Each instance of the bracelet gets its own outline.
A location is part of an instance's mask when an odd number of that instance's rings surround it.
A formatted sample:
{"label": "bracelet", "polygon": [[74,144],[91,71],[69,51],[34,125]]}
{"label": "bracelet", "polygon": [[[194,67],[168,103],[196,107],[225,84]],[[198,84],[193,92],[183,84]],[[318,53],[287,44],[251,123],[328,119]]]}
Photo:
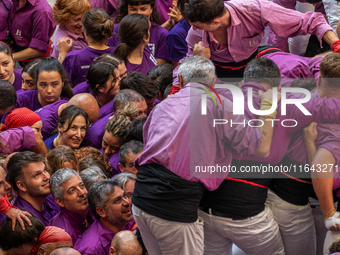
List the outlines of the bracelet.
{"label": "bracelet", "polygon": [[323,216],[326,217],[332,213],[332,212],[336,212],[336,210],[334,209],[330,211]]}
{"label": "bracelet", "polygon": [[62,57],[58,56],[58,61],[61,60],[61,61],[65,60],[65,57]]}

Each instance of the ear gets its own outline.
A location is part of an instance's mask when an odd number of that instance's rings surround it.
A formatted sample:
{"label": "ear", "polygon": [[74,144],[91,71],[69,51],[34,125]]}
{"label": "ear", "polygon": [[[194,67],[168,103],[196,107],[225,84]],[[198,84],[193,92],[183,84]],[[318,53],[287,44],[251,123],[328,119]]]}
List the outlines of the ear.
{"label": "ear", "polygon": [[221,24],[221,20],[219,18],[215,18],[212,22],[213,25],[220,25]]}
{"label": "ear", "polygon": [[117,254],[115,248],[111,246],[109,251],[109,255],[116,255]]}
{"label": "ear", "polygon": [[58,128],[57,126],[58,130],[59,133],[63,133],[63,128],[61,124],[59,122],[58,124]]}
{"label": "ear", "polygon": [[21,181],[17,181],[16,184],[19,190],[19,191],[26,192],[27,192],[27,189],[25,184]]}
{"label": "ear", "polygon": [[106,212],[103,208],[99,207],[96,207],[96,211],[101,218],[105,218],[107,216]]}
{"label": "ear", "polygon": [[104,93],[105,91],[105,87],[103,86],[98,89],[98,87],[101,85],[97,84],[96,87],[96,88],[99,92]]}
{"label": "ear", "polygon": [[55,198],[56,203],[62,208],[65,207],[64,201],[63,200],[59,198]]}
{"label": "ear", "polygon": [[44,249],[40,246],[38,249],[38,253],[36,254],[42,255],[46,254]]}
{"label": "ear", "polygon": [[183,80],[181,74],[178,74],[179,84],[180,89],[182,89],[184,87]]}
{"label": "ear", "polygon": [[322,80],[321,75],[319,75],[317,79],[317,85],[316,83],[318,90],[320,88],[321,84],[321,78]]}
{"label": "ear", "polygon": [[119,169],[122,173],[124,169],[124,166],[120,163],[118,165],[119,167]]}

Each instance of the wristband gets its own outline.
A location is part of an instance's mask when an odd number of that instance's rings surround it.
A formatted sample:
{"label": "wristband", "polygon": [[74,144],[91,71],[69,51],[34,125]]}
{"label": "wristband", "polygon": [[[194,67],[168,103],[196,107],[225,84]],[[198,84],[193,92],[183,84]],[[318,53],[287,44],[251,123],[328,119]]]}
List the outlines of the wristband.
{"label": "wristband", "polygon": [[0,212],[4,214],[9,210],[12,206],[8,200],[7,198],[7,194],[5,192],[4,194],[0,200]]}
{"label": "wristband", "polygon": [[323,216],[326,217],[332,213],[332,212],[336,212],[336,210],[334,209],[330,211]]}
{"label": "wristband", "polygon": [[177,93],[180,89],[180,87],[175,85],[174,86],[173,85],[169,94],[170,95]]}
{"label": "wristband", "polygon": [[338,217],[340,214],[339,212],[336,212],[333,216],[328,218],[325,222],[325,225],[327,229],[330,229],[333,225],[335,228],[337,224],[340,224],[340,219]]}
{"label": "wristband", "polygon": [[61,61],[65,60],[65,57],[60,57],[59,55],[58,60],[58,61],[61,60]]}
{"label": "wristband", "polygon": [[340,53],[340,40],[336,40],[338,41],[334,41],[331,45],[331,49],[334,51],[332,52],[339,53]]}

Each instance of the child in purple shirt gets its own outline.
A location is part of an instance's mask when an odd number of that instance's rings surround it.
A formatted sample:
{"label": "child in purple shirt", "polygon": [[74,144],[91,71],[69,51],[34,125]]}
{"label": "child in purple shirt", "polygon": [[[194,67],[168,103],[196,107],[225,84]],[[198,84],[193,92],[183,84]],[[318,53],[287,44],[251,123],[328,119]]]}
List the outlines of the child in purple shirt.
{"label": "child in purple shirt", "polygon": [[100,56],[106,53],[113,53],[114,49],[107,46],[107,39],[111,37],[113,27],[113,23],[108,15],[104,10],[100,9],[91,9],[84,14],[83,21],[83,26],[85,30],[85,38],[88,43],[89,47],[79,51],[73,51],[68,53],[63,63],[64,68],[68,72],[70,81],[74,86],[82,82],[86,81],[86,75],[88,70],[95,59]]}
{"label": "child in purple shirt", "polygon": [[157,65],[157,62],[146,46],[148,45],[150,35],[149,30],[149,22],[147,18],[143,15],[139,14],[131,14],[125,17],[124,17],[120,24],[119,35],[121,42],[115,50],[114,55],[124,60],[125,60],[126,66],[128,73],[133,71],[137,71],[142,72],[146,74],[148,70]]}

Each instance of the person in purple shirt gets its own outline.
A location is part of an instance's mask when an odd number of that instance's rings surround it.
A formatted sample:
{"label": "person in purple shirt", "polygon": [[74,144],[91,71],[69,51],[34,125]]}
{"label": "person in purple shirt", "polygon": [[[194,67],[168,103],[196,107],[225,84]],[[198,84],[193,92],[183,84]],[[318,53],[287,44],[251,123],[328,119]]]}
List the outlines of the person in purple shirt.
{"label": "person in purple shirt", "polygon": [[[87,0],[58,0],[53,7],[53,18],[57,25],[59,25],[54,38],[51,56],[61,61],[63,61],[69,51],[82,50],[88,46],[83,33],[82,26],[82,22],[83,16],[85,12],[91,9],[91,3]],[[61,37],[64,44],[66,42],[66,50],[62,46],[63,51],[59,52],[58,47],[58,41]],[[68,38],[69,43],[64,38]]]}
{"label": "person in purple shirt", "polygon": [[52,8],[46,0],[14,0],[12,9],[11,10],[8,21],[9,27],[9,31],[14,40],[12,47],[13,51],[15,51],[14,56],[15,61],[28,60],[39,56],[44,57],[49,56],[51,49],[51,43],[50,39],[54,32],[55,28],[55,24],[53,20]]}
{"label": "person in purple shirt", "polygon": [[125,192],[118,186],[116,182],[110,179],[106,179],[93,184],[90,189],[88,195],[88,199],[91,210],[96,219],[89,229],[86,230],[78,239],[74,246],[74,248],[84,255],[105,255],[109,254],[110,244],[115,234],[123,230],[128,223],[133,219],[131,207],[131,203],[127,197]]}
{"label": "person in purple shirt", "polygon": [[33,215],[47,226],[49,222],[60,210],[59,206],[55,202],[50,194],[51,192],[49,181],[50,175],[47,170],[44,157],[33,152],[27,151],[17,153],[11,157],[7,165],[8,174],[8,178],[15,191],[19,194],[14,204],[17,208],[23,208]]}
{"label": "person in purple shirt", "polygon": [[95,59],[104,54],[109,53],[113,54],[114,48],[107,46],[107,40],[112,36],[113,23],[107,13],[102,9],[92,9],[88,11],[84,14],[83,20],[84,34],[89,46],[82,50],[69,52],[62,64],[69,75],[69,79],[73,86],[73,87],[82,82],[86,81],[86,75],[91,65]]}
{"label": "person in purple shirt", "polygon": [[155,85],[159,88],[159,92],[155,101],[158,100],[159,102],[165,99],[164,93],[166,89],[169,85],[171,86],[173,82],[173,74],[174,66],[170,64],[163,64],[155,67],[149,70],[147,74],[148,76]]}
{"label": "person in purple shirt", "polygon": [[144,15],[138,14],[129,14],[123,18],[120,24],[119,35],[122,42],[118,45],[114,52],[114,55],[125,61],[126,68],[128,73],[135,71],[141,72],[145,74],[153,67],[157,65],[157,62],[147,47],[150,35],[149,30],[149,23],[147,19]]}
{"label": "person in purple shirt", "polygon": [[[232,114],[232,102],[220,95],[216,106],[213,99],[206,100],[208,113],[201,115],[201,99],[205,89],[211,89],[216,79],[215,68],[211,60],[198,56],[194,56],[184,60],[178,70],[181,90],[155,107],[148,117],[143,130],[144,150],[135,161],[136,166],[139,170],[132,199],[134,218],[141,233],[145,245],[150,254],[203,254],[203,221],[197,214],[198,206],[205,189],[212,191],[216,189],[228,175],[228,171],[218,171],[212,174],[197,171],[197,167],[206,166],[227,166],[231,164],[233,154],[231,148],[245,155],[252,154],[259,156],[266,157],[270,149],[273,127],[267,123],[258,129],[247,126],[221,125],[218,130],[213,128],[213,119],[226,119],[233,122],[243,122],[245,116]],[[270,100],[272,95],[267,92],[262,100]],[[171,127],[164,124],[172,122]],[[261,109],[265,107],[263,101]],[[201,83],[193,83],[197,80]],[[264,120],[267,116],[261,116]],[[263,131],[267,132],[265,136]],[[273,103],[269,102],[268,106]]]}
{"label": "person in purple shirt", "polygon": [[22,78],[22,91],[30,90],[34,90],[37,89],[36,79],[36,75],[37,65],[42,59],[35,59],[30,62],[23,68],[21,76]]}
{"label": "person in purple shirt", "polygon": [[101,8],[105,10],[105,11],[110,17],[113,22],[115,22],[115,20],[118,14],[118,0],[90,0],[92,8]]}
{"label": "person in purple shirt", "polygon": [[[168,33],[167,29],[160,26],[161,22],[159,16],[159,15],[154,7],[156,0],[123,0],[120,6],[120,12],[117,18],[116,23],[120,23],[123,19],[125,17],[130,14],[135,13],[141,14],[147,17],[149,24],[150,31],[149,40],[147,45],[150,50],[152,55],[156,58],[158,64],[162,64],[169,60],[168,50],[166,43],[166,37]],[[116,24],[114,27],[113,35],[108,44],[112,47],[117,47],[121,41],[126,41],[119,33],[120,24]],[[172,25],[168,28],[170,29]]]}
{"label": "person in purple shirt", "polygon": [[90,226],[93,221],[89,212],[89,206],[87,198],[87,190],[81,178],[77,172],[67,168],[61,168],[53,174],[50,180],[51,190],[53,196],[57,204],[61,207],[61,211],[49,222],[49,226],[55,226],[64,229],[71,237],[74,245],[75,244],[79,236]]}
{"label": "person in purple shirt", "polygon": [[11,0],[1,0],[0,3],[0,41],[2,41],[7,42],[8,22],[8,17],[13,4]]}

